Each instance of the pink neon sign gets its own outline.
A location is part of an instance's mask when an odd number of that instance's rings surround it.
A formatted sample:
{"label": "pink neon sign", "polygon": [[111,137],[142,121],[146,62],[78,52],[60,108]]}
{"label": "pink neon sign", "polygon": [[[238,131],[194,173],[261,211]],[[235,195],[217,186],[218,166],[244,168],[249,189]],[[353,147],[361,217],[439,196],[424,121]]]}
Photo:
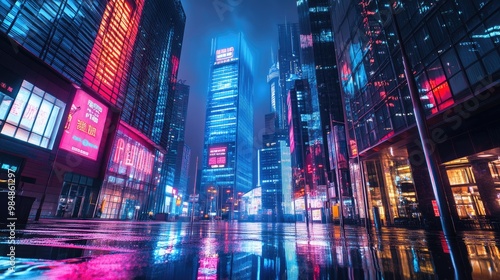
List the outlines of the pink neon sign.
{"label": "pink neon sign", "polygon": [[96,161],[106,120],[108,109],[105,105],[93,98],[82,90],[78,90],[76,94],[68,116],[68,118],[64,128],[64,132],[61,141],[60,148]]}
{"label": "pink neon sign", "polygon": [[227,151],[227,147],[223,146],[219,146],[215,147],[210,147],[209,150],[209,160],[208,165],[209,163],[210,168],[222,168],[226,166]]}
{"label": "pink neon sign", "polygon": [[154,162],[154,155],[148,149],[137,142],[133,141],[127,141],[127,139],[123,137],[119,137],[116,142],[115,149],[112,159],[113,163],[122,164],[126,166],[133,166],[137,172],[138,171],[146,175],[151,175],[153,170]]}

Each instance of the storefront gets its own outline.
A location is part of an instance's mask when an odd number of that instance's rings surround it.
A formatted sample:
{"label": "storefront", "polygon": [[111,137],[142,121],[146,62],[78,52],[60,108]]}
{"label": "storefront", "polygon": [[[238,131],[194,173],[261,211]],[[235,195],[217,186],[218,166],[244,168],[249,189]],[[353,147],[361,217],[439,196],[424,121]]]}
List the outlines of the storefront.
{"label": "storefront", "polygon": [[495,213],[500,204],[500,178],[499,174],[500,168],[500,150],[497,148],[476,154],[450,161],[443,164],[446,170],[446,174],[453,198],[454,206],[459,219],[465,222],[472,220],[480,220]]}
{"label": "storefront", "polygon": [[99,201],[96,216],[108,219],[144,219],[155,207],[152,205],[159,202],[152,201],[153,195],[158,189],[160,180],[159,176],[164,154],[157,150],[141,136],[139,132],[135,132],[134,129],[123,123],[120,123],[115,139],[111,157],[110,158],[102,189],[99,197]]}
{"label": "storefront", "polygon": [[411,167],[406,150],[389,148],[381,151],[378,155],[378,159],[368,160],[364,161],[364,169],[370,204],[369,209],[373,218],[374,211],[376,217],[384,225],[408,225],[417,226],[421,224],[422,214],[420,211],[418,195],[413,178]]}
{"label": "storefront", "polygon": [[[16,179],[16,196],[30,197],[34,202],[30,209],[30,217],[91,217],[94,210],[97,190],[95,188],[100,176],[103,159],[109,147],[108,135],[112,135],[109,131],[118,115],[116,111],[95,98],[96,94],[89,90],[80,88],[52,68],[48,66],[24,48],[17,46],[15,42],[2,36],[0,43],[0,52],[2,59],[0,63],[0,181],[4,178],[8,172],[14,172]],[[115,119],[109,119],[110,114]]]}

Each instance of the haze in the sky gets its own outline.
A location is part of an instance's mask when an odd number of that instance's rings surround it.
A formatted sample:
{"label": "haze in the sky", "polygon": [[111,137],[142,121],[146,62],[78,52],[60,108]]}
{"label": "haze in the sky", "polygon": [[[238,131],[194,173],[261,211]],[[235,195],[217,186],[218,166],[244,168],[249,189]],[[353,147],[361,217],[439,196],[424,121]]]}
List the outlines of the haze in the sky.
{"label": "haze in the sky", "polygon": [[[181,0],[186,14],[186,23],[178,79],[185,80],[185,84],[190,85],[190,92],[188,112],[186,127],[186,144],[192,148],[189,189],[193,188],[194,168],[197,155],[199,159],[199,167],[201,166],[203,143],[206,98],[208,90],[209,65],[211,38],[224,34],[242,32],[253,54],[254,64],[254,138],[259,139],[264,127],[264,115],[270,112],[270,94],[266,80],[269,69],[272,63],[271,56],[271,50],[276,55],[278,44],[278,34],[277,25],[286,22],[297,22],[296,0]],[[254,145],[254,149],[260,148],[260,139]]]}

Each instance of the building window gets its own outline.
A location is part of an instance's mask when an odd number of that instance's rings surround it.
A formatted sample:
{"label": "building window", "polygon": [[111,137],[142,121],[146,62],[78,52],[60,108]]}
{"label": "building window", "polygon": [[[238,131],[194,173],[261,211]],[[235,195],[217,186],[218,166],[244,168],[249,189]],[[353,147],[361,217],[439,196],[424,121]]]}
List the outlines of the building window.
{"label": "building window", "polygon": [[65,103],[57,99],[52,95],[46,92],[26,81],[23,81],[22,86],[13,103],[11,98],[7,96],[0,96],[2,98],[0,106],[0,126],[2,126],[1,133],[8,136],[45,148],[52,149],[65,107]]}
{"label": "building window", "polygon": [[475,180],[472,173],[471,167],[467,167],[465,168],[458,168],[450,169],[446,170],[451,187],[452,186],[468,184],[474,184]]}

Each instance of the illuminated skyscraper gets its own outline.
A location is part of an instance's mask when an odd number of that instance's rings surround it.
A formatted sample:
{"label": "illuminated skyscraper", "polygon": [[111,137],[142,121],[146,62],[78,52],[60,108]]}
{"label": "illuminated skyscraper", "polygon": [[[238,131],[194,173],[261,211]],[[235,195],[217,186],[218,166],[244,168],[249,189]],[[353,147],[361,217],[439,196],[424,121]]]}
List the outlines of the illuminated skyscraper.
{"label": "illuminated skyscraper", "polygon": [[[446,194],[446,203],[456,227],[460,229],[473,223],[482,225],[489,219],[497,220],[500,215],[500,126],[499,117],[500,97],[498,83],[500,75],[500,2],[493,0],[420,1],[395,1],[395,16],[389,8],[394,1],[339,0],[331,1],[336,53],[340,74],[341,89],[346,106],[347,128],[351,160],[350,165],[356,188],[368,192],[368,205],[358,210],[373,217],[375,208],[379,209],[381,218],[387,225],[408,225],[430,227],[439,224],[438,204],[441,199],[435,197],[417,129],[412,99],[423,107],[432,139],[427,139],[424,145],[431,148],[431,156],[440,170],[437,181]],[[411,75],[407,75],[402,62],[402,48],[408,55]],[[416,98],[411,98],[407,77],[416,83]],[[363,198],[359,195],[356,200],[360,206]]]}
{"label": "illuminated skyscraper", "polygon": [[[24,139],[31,148],[37,146],[41,149],[20,148],[13,157],[20,157],[16,162],[26,162],[33,153],[48,165],[49,170],[30,175],[32,163],[19,165],[27,167],[26,171],[19,167],[19,175],[35,178],[37,183],[27,187],[25,193],[42,199],[36,200],[44,202],[41,216],[90,217],[99,212],[102,218],[139,218],[139,210],[160,209],[164,202],[156,199],[164,196],[166,190],[156,187],[164,176],[163,159],[167,146],[173,98],[173,86],[176,80],[185,22],[185,15],[179,0],[140,0],[54,1],[42,0],[38,1],[3,1],[0,5],[0,31],[6,34],[11,45],[2,57],[10,65],[27,65],[27,69],[38,69],[50,65],[55,71],[17,69],[0,70],[0,80],[15,81],[6,104],[0,107],[0,126],[2,130],[9,128],[12,137]],[[49,129],[30,135],[25,128],[12,132],[12,127],[3,123],[4,115],[15,102],[28,107],[31,113],[26,116],[32,120],[38,111],[44,117],[39,122],[49,124]],[[47,103],[25,103],[32,93],[47,99]],[[24,56],[24,48],[30,52],[26,57],[13,55],[21,50]],[[22,91],[16,86],[25,80]],[[45,75],[51,82],[41,82]],[[56,89],[55,84],[66,89]],[[50,94],[40,94],[39,89]],[[39,60],[30,59],[34,54]],[[38,75],[26,75],[38,71]],[[51,112],[49,104],[56,109]],[[69,162],[68,157],[77,159]],[[59,140],[55,135],[62,135]]]}
{"label": "illuminated skyscraper", "polygon": [[290,149],[288,145],[288,134],[281,130],[276,128],[277,120],[276,113],[266,114],[266,133],[263,137],[263,148],[259,150],[260,157],[259,158],[260,185],[262,188],[262,199],[263,221],[283,221],[286,215],[293,215],[292,206],[291,172]]}
{"label": "illuminated skyscraper", "polygon": [[201,186],[203,192],[212,191],[217,194],[213,204],[220,210],[219,214],[226,213],[236,196],[238,192],[248,192],[252,187],[253,135],[253,79],[252,56],[241,33],[216,38],[212,40],[210,75],[207,103]]}
{"label": "illuminated skyscraper", "polygon": [[[140,4],[138,0],[135,7],[142,7],[142,11],[129,61],[127,71],[129,73],[122,98],[116,99],[122,110],[121,119],[99,200],[98,204],[103,205],[103,217],[127,219],[143,217],[151,211],[155,213],[169,211],[173,200],[177,194],[177,189],[166,185],[168,171],[166,158],[170,132],[175,139],[182,133],[176,132],[177,123],[170,128],[174,105],[175,89],[185,23],[186,18],[180,0],[150,0]],[[135,163],[141,156],[153,161],[146,170]],[[103,65],[105,70],[110,66]],[[116,20],[123,20],[119,16]],[[125,1],[133,6],[130,1]],[[116,36],[116,40],[122,37]]]}
{"label": "illuminated skyscraper", "polygon": [[[166,159],[167,169],[166,184],[176,189],[177,191],[176,195],[181,196],[185,198],[187,194],[187,175],[189,166],[190,148],[185,145],[185,128],[188,105],[190,87],[182,82],[175,84],[175,93],[173,103],[172,105],[173,109],[170,121],[169,143],[167,147],[167,152]],[[174,209],[178,210],[181,208],[176,208]]]}
{"label": "illuminated skyscraper", "polygon": [[[300,35],[298,23],[278,24],[278,57],[279,79],[281,94],[280,98],[276,98],[277,102],[281,102],[281,117],[278,116],[279,119],[278,124],[280,128],[287,128],[287,108],[286,103],[288,92],[293,86],[295,80],[299,79],[302,75],[300,48]],[[277,109],[280,105],[276,105]]]}
{"label": "illuminated skyscraper", "polygon": [[[310,108],[312,116],[308,126],[310,138],[310,151],[314,156],[311,163],[314,176],[311,185],[313,189],[319,187],[320,193],[325,193],[325,190],[335,184],[337,193],[336,197],[339,198],[340,187],[344,196],[350,196],[350,180],[347,165],[336,164],[342,156],[346,161],[347,146],[345,141],[344,124],[344,114],[338,77],[330,12],[332,7],[329,0],[305,0],[297,2],[299,17],[301,57],[303,77],[308,79],[311,91]],[[332,126],[339,126],[333,130]],[[337,149],[332,146],[336,145]]]}

